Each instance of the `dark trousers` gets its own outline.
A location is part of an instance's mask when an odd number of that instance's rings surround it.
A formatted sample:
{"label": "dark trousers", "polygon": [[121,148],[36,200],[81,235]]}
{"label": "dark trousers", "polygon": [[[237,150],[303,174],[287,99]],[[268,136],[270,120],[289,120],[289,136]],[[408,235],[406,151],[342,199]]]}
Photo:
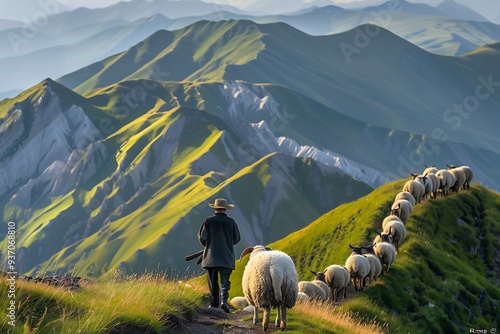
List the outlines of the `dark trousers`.
{"label": "dark trousers", "polygon": [[[207,272],[208,282],[211,298],[211,302],[210,304],[214,307],[219,307],[221,302],[220,299],[222,296],[222,302],[226,302],[228,301],[230,286],[231,284],[229,279],[233,269],[228,268],[216,267],[206,268]],[[221,285],[219,289],[219,274],[220,276],[220,283]]]}

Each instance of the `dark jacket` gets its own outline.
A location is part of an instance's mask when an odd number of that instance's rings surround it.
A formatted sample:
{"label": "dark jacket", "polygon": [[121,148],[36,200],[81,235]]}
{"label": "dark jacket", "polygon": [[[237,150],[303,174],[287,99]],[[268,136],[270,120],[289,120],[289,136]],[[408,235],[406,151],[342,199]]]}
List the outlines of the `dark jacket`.
{"label": "dark jacket", "polygon": [[202,266],[204,268],[214,267],[235,268],[235,255],[233,245],[237,244],[240,240],[240,235],[238,227],[235,221],[224,213],[216,213],[215,215],[207,218],[202,224],[198,233],[199,242],[205,247],[205,251],[203,255]]}

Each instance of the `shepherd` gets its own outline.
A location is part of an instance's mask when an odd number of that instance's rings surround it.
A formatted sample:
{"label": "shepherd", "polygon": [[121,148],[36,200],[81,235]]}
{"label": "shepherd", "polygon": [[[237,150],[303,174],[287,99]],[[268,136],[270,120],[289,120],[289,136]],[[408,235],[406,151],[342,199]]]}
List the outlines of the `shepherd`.
{"label": "shepherd", "polygon": [[[226,215],[226,211],[234,208],[234,204],[229,204],[225,198],[216,198],[213,204],[207,205],[215,210],[215,214],[205,219],[200,228],[198,234],[199,241],[204,248],[203,256],[201,266],[207,270],[208,283],[211,299],[209,307],[221,307],[226,313],[230,313],[230,308],[228,302],[230,286],[230,276],[235,267],[235,256],[234,247],[240,240],[240,233],[235,220]],[[219,285],[219,275],[220,277],[220,288]]]}

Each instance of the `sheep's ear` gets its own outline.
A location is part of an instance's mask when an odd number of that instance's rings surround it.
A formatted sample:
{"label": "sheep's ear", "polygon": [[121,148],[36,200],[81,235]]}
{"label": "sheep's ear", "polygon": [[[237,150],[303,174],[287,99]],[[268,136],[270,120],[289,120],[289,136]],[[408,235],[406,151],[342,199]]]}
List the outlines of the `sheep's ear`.
{"label": "sheep's ear", "polygon": [[239,262],[240,261],[241,261],[243,257],[247,254],[251,253],[254,249],[254,247],[248,247],[244,249],[240,256]]}
{"label": "sheep's ear", "polygon": [[312,270],[309,271],[314,275],[317,275],[319,273]]}
{"label": "sheep's ear", "polygon": [[267,247],[265,247],[265,250],[268,251],[273,250],[271,248]]}
{"label": "sheep's ear", "polygon": [[353,246],[349,244],[349,246],[352,250],[353,249],[355,248]]}

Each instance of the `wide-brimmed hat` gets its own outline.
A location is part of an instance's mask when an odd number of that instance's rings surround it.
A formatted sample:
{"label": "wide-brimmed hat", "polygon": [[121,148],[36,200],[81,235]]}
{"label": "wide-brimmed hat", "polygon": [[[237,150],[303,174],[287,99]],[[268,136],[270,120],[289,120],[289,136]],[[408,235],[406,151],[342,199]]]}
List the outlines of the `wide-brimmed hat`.
{"label": "wide-brimmed hat", "polygon": [[209,207],[216,209],[226,209],[228,210],[234,208],[234,205],[232,204],[228,204],[226,199],[222,198],[217,198],[216,200],[215,198],[214,204],[208,204]]}

